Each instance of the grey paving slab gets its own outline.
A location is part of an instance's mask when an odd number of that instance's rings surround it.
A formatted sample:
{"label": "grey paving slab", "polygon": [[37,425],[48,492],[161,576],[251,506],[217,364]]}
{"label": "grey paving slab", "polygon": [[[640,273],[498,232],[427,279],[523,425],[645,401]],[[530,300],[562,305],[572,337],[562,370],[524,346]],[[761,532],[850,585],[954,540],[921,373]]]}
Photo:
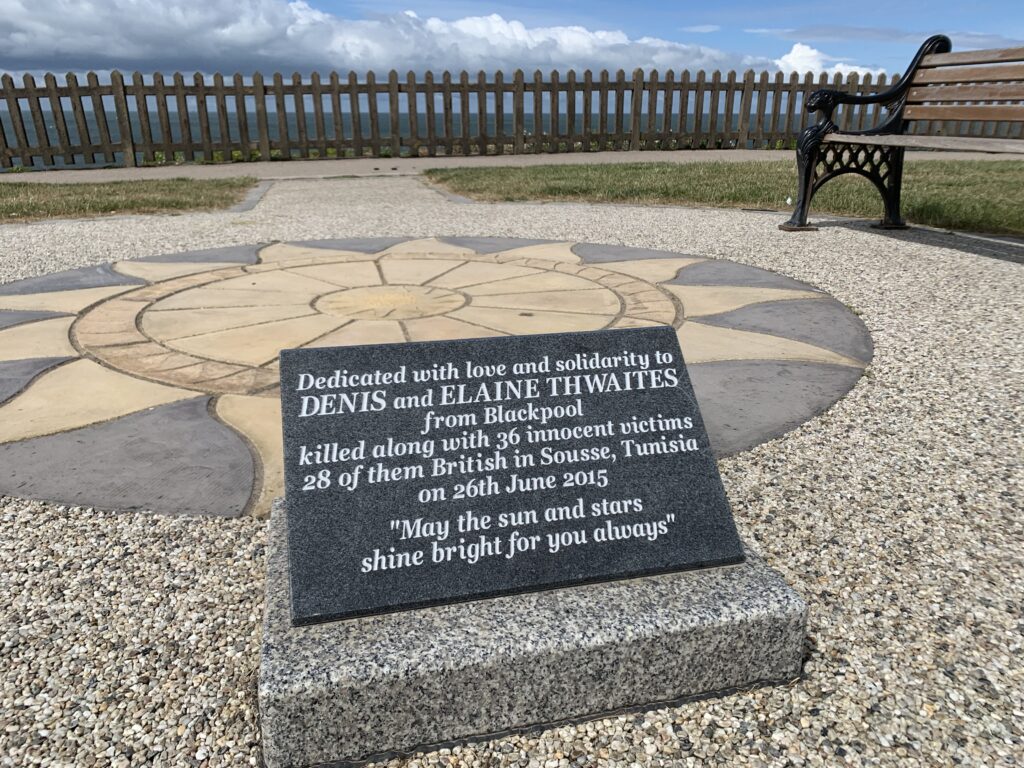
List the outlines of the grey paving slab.
{"label": "grey paving slab", "polygon": [[536,245],[548,244],[557,241],[541,239],[511,238],[465,237],[440,237],[439,240],[454,245],[472,249],[479,253],[495,253],[500,251]]}
{"label": "grey paving slab", "polygon": [[119,274],[113,270],[110,263],[96,266],[84,267],[21,280],[0,286],[0,295],[21,295],[33,293],[48,292],[122,285],[146,285],[144,280]]}
{"label": "grey paving slab", "polygon": [[258,251],[266,243],[257,243],[238,246],[232,246],[171,254],[163,254],[141,258],[139,261],[162,263],[182,263],[233,262],[248,264],[253,264],[257,262]]}
{"label": "grey paving slab", "polygon": [[683,285],[722,285],[752,287],[810,290],[816,289],[801,282],[770,271],[733,262],[715,259],[692,265],[676,278],[668,282]]}
{"label": "grey paving slab", "polygon": [[72,358],[69,357],[44,357],[0,362],[0,403],[4,402],[20,392],[33,380],[42,373],[59,364]]}
{"label": "grey paving slab", "polygon": [[731,455],[780,436],[824,411],[853,387],[862,374],[859,368],[812,363],[767,361],[725,361],[687,365],[714,453],[719,457]]}
{"label": "grey paving slab", "polygon": [[298,246],[305,247],[344,250],[368,253],[375,253],[411,239],[407,237],[383,238],[354,238],[306,240],[290,243]]}
{"label": "grey paving slab", "polygon": [[46,311],[22,310],[0,310],[0,330],[29,322],[64,316],[69,316],[65,313]]}
{"label": "grey paving slab", "polygon": [[248,447],[234,432],[210,416],[207,409],[210,397],[199,397],[154,408],[108,422],[54,435],[0,445],[0,494],[123,511],[143,510],[175,515],[238,516],[243,512],[253,490],[254,466]]}
{"label": "grey paving slab", "polygon": [[819,346],[866,363],[870,362],[874,350],[870,335],[861,321],[843,304],[831,298],[792,300],[751,305],[721,314],[699,317],[699,323],[781,336]]}
{"label": "grey paving slab", "polygon": [[425,745],[467,740],[636,707],[652,708],[665,701],[796,679],[800,672],[807,615],[806,603],[749,549],[744,564],[600,584],[572,587],[295,628],[290,621],[286,512],[277,504],[269,523],[266,604],[258,690],[263,756],[268,768],[349,764],[393,752],[409,752]]}
{"label": "grey paving slab", "polygon": [[586,263],[598,263],[636,259],[694,258],[705,258],[693,254],[672,252],[668,251],[607,244],[579,243],[572,246],[572,251],[582,258]]}

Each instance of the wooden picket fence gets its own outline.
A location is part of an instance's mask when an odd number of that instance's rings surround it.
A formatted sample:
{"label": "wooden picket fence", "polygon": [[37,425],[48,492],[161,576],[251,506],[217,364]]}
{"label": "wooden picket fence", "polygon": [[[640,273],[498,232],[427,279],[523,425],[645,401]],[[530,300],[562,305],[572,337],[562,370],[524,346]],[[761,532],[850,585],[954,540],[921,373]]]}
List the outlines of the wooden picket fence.
{"label": "wooden picket fence", "polygon": [[[192,77],[134,74],[128,82],[116,71],[103,83],[91,72],[83,85],[73,73],[61,79],[48,73],[41,84],[27,74],[19,87],[9,74],[0,79],[0,168],[117,165],[336,157],[455,156],[621,150],[788,147],[813,117],[803,108],[807,98],[816,88],[829,87],[853,93],[874,93],[899,79],[804,75],[715,73],[634,72],[631,79],[621,70],[616,73],[535,73],[530,79],[519,70],[510,77],[443,73],[438,80],[429,71],[420,79],[410,72],[403,80],[394,70],[381,82],[374,73],[291,76],[236,75],[227,83],[222,75]],[[842,128],[868,128],[883,117],[878,105],[839,110],[836,120]],[[979,135],[994,129],[979,123]]]}

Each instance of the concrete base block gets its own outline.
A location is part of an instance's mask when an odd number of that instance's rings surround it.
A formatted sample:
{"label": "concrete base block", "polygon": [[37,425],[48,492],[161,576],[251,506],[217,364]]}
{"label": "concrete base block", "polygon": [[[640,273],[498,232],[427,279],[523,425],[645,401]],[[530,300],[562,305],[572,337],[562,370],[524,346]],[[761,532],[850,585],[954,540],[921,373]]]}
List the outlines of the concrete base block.
{"label": "concrete base block", "polygon": [[286,513],[279,502],[269,523],[267,599],[259,683],[259,700],[264,758],[268,768],[356,764],[392,754],[636,708],[733,689],[792,680],[800,674],[807,608],[801,598],[754,554],[740,565],[553,590],[303,627],[290,626]]}

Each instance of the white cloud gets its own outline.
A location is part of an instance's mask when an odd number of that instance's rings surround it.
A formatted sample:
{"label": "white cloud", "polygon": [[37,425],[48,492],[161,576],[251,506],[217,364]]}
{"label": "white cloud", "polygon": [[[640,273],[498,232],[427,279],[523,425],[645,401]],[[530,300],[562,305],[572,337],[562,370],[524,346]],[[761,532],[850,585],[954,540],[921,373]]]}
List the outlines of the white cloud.
{"label": "white cloud", "polygon": [[681,31],[700,34],[706,34],[716,32],[722,28],[719,25],[707,24],[698,25],[683,27],[682,26]]}
{"label": "white cloud", "polygon": [[[890,43],[909,46],[911,51],[934,33],[885,27],[872,27],[845,25],[822,24],[788,28],[747,28],[742,31],[751,34],[775,37],[786,41],[845,42],[856,40]],[[1024,41],[1020,36],[1007,36],[999,33],[967,31],[945,31],[951,39],[955,50],[982,48],[1012,47],[1021,45]]]}
{"label": "white cloud", "polygon": [[[620,30],[595,30],[580,26],[533,26],[495,14],[454,19],[422,18],[409,11],[352,20],[318,10],[303,0],[115,0],[71,3],[66,0],[0,0],[0,71],[162,70],[244,72],[332,70],[366,72],[449,70],[486,71],[600,69],[716,70],[773,69],[773,59],[744,56],[710,47],[650,37],[631,38]],[[795,49],[778,60],[780,66],[807,66],[832,61],[822,53],[814,60]],[[848,65],[832,63],[830,70]]]}
{"label": "white cloud", "polygon": [[802,74],[809,72],[847,75],[854,72],[861,74],[881,74],[884,70],[852,65],[840,61],[808,45],[801,43],[795,43],[789,53],[774,61],[777,68],[784,72],[796,72]]}

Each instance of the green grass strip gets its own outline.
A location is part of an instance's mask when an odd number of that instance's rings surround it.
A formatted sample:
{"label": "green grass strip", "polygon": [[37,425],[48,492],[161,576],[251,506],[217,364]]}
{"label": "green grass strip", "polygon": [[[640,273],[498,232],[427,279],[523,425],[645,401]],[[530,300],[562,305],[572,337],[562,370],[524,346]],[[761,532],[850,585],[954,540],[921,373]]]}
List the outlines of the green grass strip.
{"label": "green grass strip", "polygon": [[58,218],[79,218],[120,214],[172,213],[224,209],[241,201],[257,180],[250,177],[202,180],[184,178],[100,183],[48,183],[21,181],[0,182],[0,222],[25,221]]}
{"label": "green grass strip", "polygon": [[[456,194],[487,201],[572,201],[736,207],[791,211],[797,185],[794,161],[754,161],[750,162],[649,163],[434,169],[424,171],[429,178]],[[974,232],[1024,234],[1024,161],[948,161],[915,160],[905,164],[902,213],[910,223]],[[810,212],[880,219],[884,207],[875,186],[863,177],[849,174],[829,182],[815,197]]]}

